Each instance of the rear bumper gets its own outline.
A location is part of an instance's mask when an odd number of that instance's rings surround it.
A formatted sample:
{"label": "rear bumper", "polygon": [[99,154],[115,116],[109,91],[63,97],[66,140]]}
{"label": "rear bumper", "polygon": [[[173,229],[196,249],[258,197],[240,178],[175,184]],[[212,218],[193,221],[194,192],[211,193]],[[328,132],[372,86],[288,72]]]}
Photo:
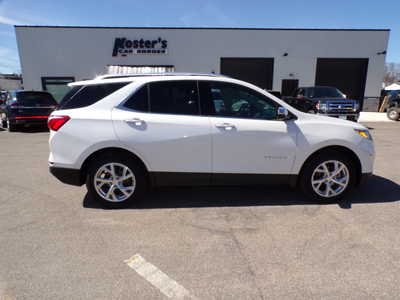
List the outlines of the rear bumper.
{"label": "rear bumper", "polygon": [[46,125],[48,120],[48,117],[34,117],[36,116],[28,117],[20,117],[16,116],[18,117],[9,117],[9,120],[11,124],[20,125]]}
{"label": "rear bumper", "polygon": [[85,180],[84,179],[79,169],[72,169],[56,167],[50,166],[49,169],[50,173],[63,183],[76,186],[81,186],[83,185]]}

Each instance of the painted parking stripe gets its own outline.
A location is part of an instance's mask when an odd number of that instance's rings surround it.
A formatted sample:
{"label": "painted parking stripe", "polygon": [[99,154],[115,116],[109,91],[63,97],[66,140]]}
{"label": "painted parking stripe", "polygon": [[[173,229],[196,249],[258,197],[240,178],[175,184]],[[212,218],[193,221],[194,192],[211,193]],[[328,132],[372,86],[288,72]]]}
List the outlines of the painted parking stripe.
{"label": "painted parking stripe", "polygon": [[144,259],[140,254],[136,254],[127,260],[124,261],[128,266],[134,270],[141,276],[154,286],[160,290],[164,295],[171,299],[198,299],[189,293],[190,292],[155,266]]}

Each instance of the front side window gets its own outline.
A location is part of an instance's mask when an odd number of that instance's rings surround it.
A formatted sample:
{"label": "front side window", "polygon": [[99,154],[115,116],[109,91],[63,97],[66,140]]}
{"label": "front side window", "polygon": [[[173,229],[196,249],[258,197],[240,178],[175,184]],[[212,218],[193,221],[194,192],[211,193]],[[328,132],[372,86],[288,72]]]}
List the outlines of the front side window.
{"label": "front side window", "polygon": [[197,85],[195,81],[163,81],[161,82],[156,82],[150,83],[150,111],[154,113],[181,114],[180,115],[199,115],[199,102],[197,90]]}
{"label": "front side window", "polygon": [[[254,119],[273,120],[277,118],[277,104],[269,98],[250,89],[245,87],[233,84],[220,82],[200,82],[202,92],[208,92],[208,96],[211,100],[210,114],[215,116]],[[207,85],[207,89],[203,86]]]}
{"label": "front side window", "polygon": [[138,89],[134,94],[130,96],[128,100],[124,103],[124,106],[130,109],[137,111],[146,112],[149,110],[148,91],[148,85],[146,84]]}

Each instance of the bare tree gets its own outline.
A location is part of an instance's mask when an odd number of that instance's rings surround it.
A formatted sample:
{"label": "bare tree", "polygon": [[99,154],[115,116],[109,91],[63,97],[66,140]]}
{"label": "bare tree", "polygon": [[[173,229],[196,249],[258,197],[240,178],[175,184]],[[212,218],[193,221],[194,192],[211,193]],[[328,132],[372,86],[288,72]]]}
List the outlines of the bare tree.
{"label": "bare tree", "polygon": [[388,63],[385,65],[385,69],[384,82],[385,86],[389,85],[395,82],[399,82],[400,80],[400,63],[396,63],[390,62],[392,63]]}

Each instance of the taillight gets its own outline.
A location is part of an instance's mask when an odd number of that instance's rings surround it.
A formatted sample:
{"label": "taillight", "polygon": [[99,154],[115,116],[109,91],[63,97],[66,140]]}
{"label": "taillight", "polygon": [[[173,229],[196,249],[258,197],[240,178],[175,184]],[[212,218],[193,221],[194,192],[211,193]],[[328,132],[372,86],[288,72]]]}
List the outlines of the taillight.
{"label": "taillight", "polygon": [[67,116],[51,115],[48,120],[48,126],[50,130],[57,131],[69,120],[71,119],[69,118],[71,117]]}
{"label": "taillight", "polygon": [[20,104],[15,102],[9,105],[12,107],[18,107],[23,105]]}

